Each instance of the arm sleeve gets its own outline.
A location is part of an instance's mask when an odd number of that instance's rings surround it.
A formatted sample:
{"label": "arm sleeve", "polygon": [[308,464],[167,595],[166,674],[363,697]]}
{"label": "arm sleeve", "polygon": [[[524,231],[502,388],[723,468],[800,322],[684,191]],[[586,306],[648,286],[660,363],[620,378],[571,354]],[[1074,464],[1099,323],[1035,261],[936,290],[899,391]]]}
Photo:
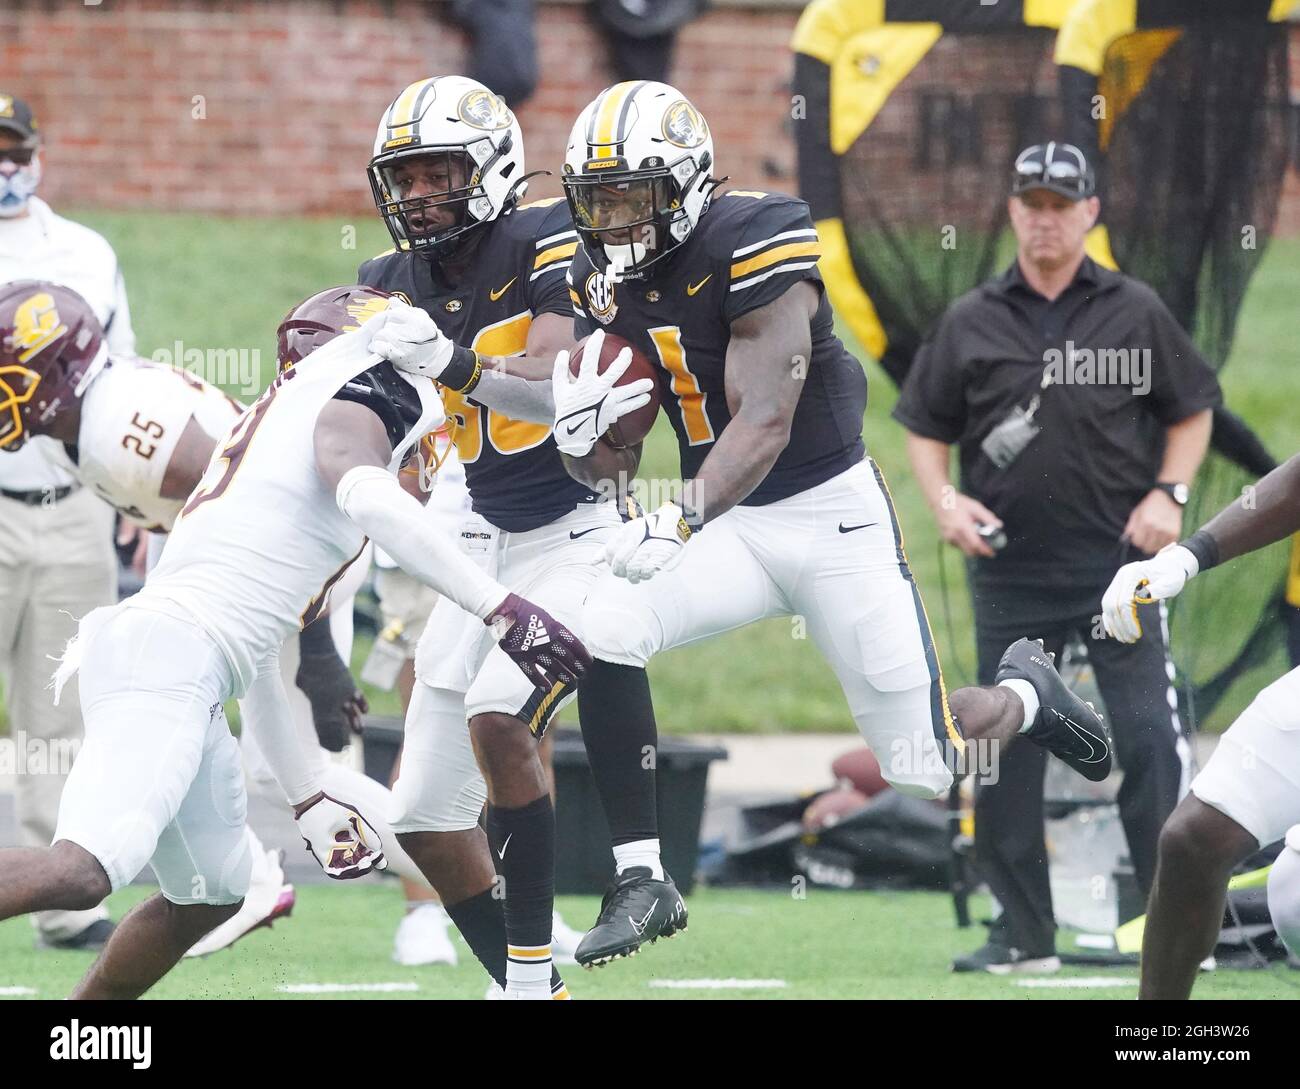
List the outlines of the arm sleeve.
{"label": "arm sleeve", "polygon": [[1184,330],[1155,293],[1150,292],[1146,346],[1150,346],[1151,388],[1148,400],[1155,416],[1164,426],[1172,425],[1208,408],[1216,407],[1222,402],[1222,397],[1217,377]]}
{"label": "arm sleeve", "polygon": [[471,400],[512,419],[551,424],[554,420],[554,402],[550,380],[529,380],[485,367],[478,383],[470,396]]}
{"label": "arm sleeve", "polygon": [[340,510],[405,571],[477,617],[486,620],[509,593],[500,583],[489,577],[454,546],[444,533],[431,522],[420,503],[404,491],[394,476],[377,466],[363,465],[348,470],[337,485],[336,500]]}
{"label": "arm sleeve", "polygon": [[761,202],[732,241],[730,252],[719,256],[725,270],[726,287],[722,304],[723,317],[728,323],[780,297],[795,283],[804,280],[812,281],[821,289],[822,281],[816,265],[822,249],[806,203],[790,198],[758,198]]}
{"label": "arm sleeve", "polygon": [[291,806],[304,801],[322,789],[312,761],[299,739],[296,725],[284,686],[278,655],[272,655],[262,662],[241,703],[241,711],[247,728],[252,724],[256,725],[256,743]]}
{"label": "arm sleeve", "polygon": [[910,368],[899,399],[892,412],[894,418],[915,435],[947,443],[957,442],[965,430],[967,409],[955,323],[946,315],[934,334],[920,348]]}

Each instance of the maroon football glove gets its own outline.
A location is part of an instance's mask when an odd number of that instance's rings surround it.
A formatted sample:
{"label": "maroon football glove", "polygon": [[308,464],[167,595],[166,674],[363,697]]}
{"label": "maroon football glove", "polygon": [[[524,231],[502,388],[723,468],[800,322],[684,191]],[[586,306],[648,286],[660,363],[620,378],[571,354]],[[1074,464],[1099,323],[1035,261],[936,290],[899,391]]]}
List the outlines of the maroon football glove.
{"label": "maroon football glove", "polygon": [[502,649],[541,692],[546,693],[557,683],[576,684],[593,661],[586,649],[573,633],[539,606],[515,594],[510,594],[485,621]]}

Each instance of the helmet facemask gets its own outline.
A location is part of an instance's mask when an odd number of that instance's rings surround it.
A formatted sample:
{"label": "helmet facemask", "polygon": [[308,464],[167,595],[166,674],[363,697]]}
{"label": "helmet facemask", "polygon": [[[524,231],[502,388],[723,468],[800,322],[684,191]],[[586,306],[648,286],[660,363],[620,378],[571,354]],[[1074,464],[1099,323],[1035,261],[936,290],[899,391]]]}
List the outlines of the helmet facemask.
{"label": "helmet facemask", "polygon": [[685,195],[707,175],[708,161],[698,164],[689,156],[670,166],[658,162],[636,170],[615,170],[607,174],[592,172],[578,174],[567,167],[562,181],[574,223],[589,256],[602,270],[617,269],[621,278],[638,280],[686,239],[693,227],[685,205]]}
{"label": "helmet facemask", "polygon": [[375,203],[399,249],[412,249],[433,262],[451,256],[466,240],[466,236],[491,218],[495,208],[480,181],[490,167],[510,149],[509,136],[498,150],[486,138],[472,144],[439,148],[419,148],[377,156],[370,165],[369,175]]}
{"label": "helmet facemask", "polygon": [[18,450],[25,444],[31,433],[24,416],[26,407],[34,395],[41,380],[41,375],[30,368],[18,365],[0,366],[0,450]]}

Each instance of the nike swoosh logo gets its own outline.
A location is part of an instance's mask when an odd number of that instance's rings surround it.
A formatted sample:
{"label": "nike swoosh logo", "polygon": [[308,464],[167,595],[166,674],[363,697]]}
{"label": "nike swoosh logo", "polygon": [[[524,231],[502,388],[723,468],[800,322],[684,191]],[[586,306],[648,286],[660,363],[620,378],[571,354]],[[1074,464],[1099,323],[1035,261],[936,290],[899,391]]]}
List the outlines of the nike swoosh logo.
{"label": "nike swoosh logo", "polygon": [[499,859],[503,860],[510,841],[513,835],[511,832],[503,843],[498,855]]}
{"label": "nike swoosh logo", "polygon": [[866,528],[879,524],[875,522],[862,524],[858,525],[848,526],[841,522],[838,528],[841,534],[855,531],[864,528]]}
{"label": "nike swoosh logo", "polygon": [[1062,720],[1075,736],[1079,740],[1088,746],[1090,751],[1087,756],[1079,758],[1082,763],[1093,763],[1100,762],[1106,758],[1108,748],[1103,738],[1091,733],[1068,717],[1062,716]]}
{"label": "nike swoosh logo", "polygon": [[709,274],[696,284],[692,285],[688,285],[686,289],[688,296],[694,296],[708,281],[713,275]]}
{"label": "nike swoosh logo", "polygon": [[571,540],[575,540],[588,534],[606,528],[605,526],[597,526],[578,532],[571,531],[569,535]]}
{"label": "nike swoosh logo", "polygon": [[640,936],[643,935],[653,912],[658,903],[657,897],[639,923],[629,915],[628,919],[635,932]]}
{"label": "nike swoosh logo", "polygon": [[510,287],[516,281],[517,275],[499,289],[489,291],[490,300],[494,302],[498,300]]}

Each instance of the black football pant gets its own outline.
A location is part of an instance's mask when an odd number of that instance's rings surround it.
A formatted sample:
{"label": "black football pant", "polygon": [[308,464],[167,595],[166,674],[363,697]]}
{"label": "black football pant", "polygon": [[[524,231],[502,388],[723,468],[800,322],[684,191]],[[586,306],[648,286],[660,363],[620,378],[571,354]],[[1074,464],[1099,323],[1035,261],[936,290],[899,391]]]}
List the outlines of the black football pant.
{"label": "black football pant", "polygon": [[[979,682],[993,684],[999,660],[1007,646],[1020,637],[1043,638],[1045,649],[1060,657],[1067,638],[1076,632],[1085,642],[1115,741],[1117,761],[1124,773],[1118,806],[1136,876],[1144,898],[1149,894],[1155,870],[1158,833],[1187,786],[1190,775],[1190,745],[1180,729],[1159,605],[1144,606],[1140,614],[1143,637],[1130,646],[1105,637],[1099,619],[1101,591],[1096,612],[1061,620],[1017,619],[1042,615],[1043,589],[1025,592],[1033,595],[1033,603],[1003,589],[985,594],[974,588]],[[1009,945],[1036,957],[1051,954],[1055,929],[1045,844],[1043,791],[1047,751],[1023,738],[1003,751],[996,785],[977,785],[975,805],[975,851],[977,868],[1004,910],[1000,928]]]}

